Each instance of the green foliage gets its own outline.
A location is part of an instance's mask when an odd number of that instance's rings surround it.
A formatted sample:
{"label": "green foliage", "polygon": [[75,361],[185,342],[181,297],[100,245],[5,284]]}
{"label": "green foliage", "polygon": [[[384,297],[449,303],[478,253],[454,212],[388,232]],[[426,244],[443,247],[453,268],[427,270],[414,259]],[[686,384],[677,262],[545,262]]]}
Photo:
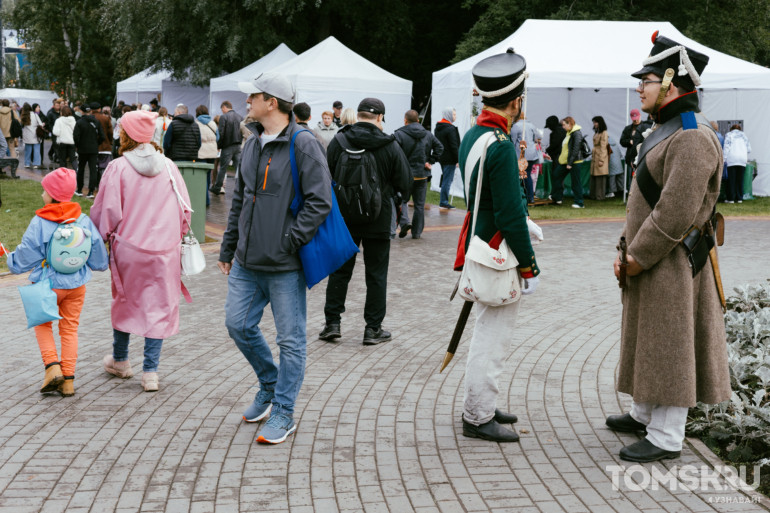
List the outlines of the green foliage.
{"label": "green foliage", "polygon": [[[728,358],[733,395],[730,400],[714,406],[700,403],[690,410],[687,431],[689,435],[701,437],[713,449],[729,462],[770,465],[770,397],[767,393],[767,388],[770,383],[770,284],[742,286],[734,289],[736,295],[728,298],[725,318]],[[767,492],[770,488],[770,477],[763,474],[761,481],[762,491]]]}

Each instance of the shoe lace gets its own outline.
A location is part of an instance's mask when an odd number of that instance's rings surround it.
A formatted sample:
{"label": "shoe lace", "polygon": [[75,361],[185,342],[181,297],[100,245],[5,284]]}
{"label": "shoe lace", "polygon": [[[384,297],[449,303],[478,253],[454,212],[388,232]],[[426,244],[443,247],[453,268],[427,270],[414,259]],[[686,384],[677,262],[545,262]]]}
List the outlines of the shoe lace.
{"label": "shoe lace", "polygon": [[257,395],[255,399],[258,404],[263,404],[267,403],[271,401],[274,395],[273,391],[264,390],[260,390]]}
{"label": "shoe lace", "polygon": [[270,416],[266,424],[266,425],[271,427],[276,428],[287,430],[292,424],[292,419],[287,415],[280,412]]}

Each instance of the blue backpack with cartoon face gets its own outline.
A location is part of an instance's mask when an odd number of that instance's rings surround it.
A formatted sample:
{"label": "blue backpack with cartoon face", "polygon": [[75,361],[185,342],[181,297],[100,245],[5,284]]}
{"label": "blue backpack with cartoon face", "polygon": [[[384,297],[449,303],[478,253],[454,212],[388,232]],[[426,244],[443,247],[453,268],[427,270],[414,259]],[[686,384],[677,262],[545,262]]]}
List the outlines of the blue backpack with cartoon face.
{"label": "blue backpack with cartoon face", "polygon": [[70,218],[57,226],[49,242],[47,253],[47,263],[54,271],[64,274],[71,274],[75,273],[85,266],[91,252],[92,244],[92,232],[83,226],[82,221],[86,216],[82,214],[74,223]]}

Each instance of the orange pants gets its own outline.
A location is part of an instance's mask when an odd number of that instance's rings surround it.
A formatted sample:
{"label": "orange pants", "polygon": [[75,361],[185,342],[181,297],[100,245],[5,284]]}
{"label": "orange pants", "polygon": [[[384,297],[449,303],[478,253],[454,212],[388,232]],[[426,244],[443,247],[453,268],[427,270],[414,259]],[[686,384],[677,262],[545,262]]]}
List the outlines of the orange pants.
{"label": "orange pants", "polygon": [[74,376],[77,357],[79,320],[85,297],[86,285],[73,289],[53,289],[57,296],[57,302],[59,309],[59,315],[63,318],[58,321],[58,328],[61,341],[61,360],[59,360],[53,335],[52,322],[48,322],[35,327],[35,332],[40,349],[44,365],[60,362],[63,376]]}

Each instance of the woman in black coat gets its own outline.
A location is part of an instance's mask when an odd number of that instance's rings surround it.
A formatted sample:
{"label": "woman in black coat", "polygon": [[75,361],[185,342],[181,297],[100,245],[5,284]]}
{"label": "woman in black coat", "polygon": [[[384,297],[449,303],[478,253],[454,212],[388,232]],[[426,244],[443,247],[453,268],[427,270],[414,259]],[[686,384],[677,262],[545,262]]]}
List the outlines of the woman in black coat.
{"label": "woman in black coat", "polygon": [[442,111],[443,118],[436,124],[435,135],[444,148],[443,152],[439,158],[439,162],[442,168],[440,200],[440,207],[449,209],[454,208],[449,201],[449,191],[454,178],[454,174],[459,162],[458,155],[460,143],[460,138],[458,128],[452,124],[456,119],[456,111],[450,107]]}

